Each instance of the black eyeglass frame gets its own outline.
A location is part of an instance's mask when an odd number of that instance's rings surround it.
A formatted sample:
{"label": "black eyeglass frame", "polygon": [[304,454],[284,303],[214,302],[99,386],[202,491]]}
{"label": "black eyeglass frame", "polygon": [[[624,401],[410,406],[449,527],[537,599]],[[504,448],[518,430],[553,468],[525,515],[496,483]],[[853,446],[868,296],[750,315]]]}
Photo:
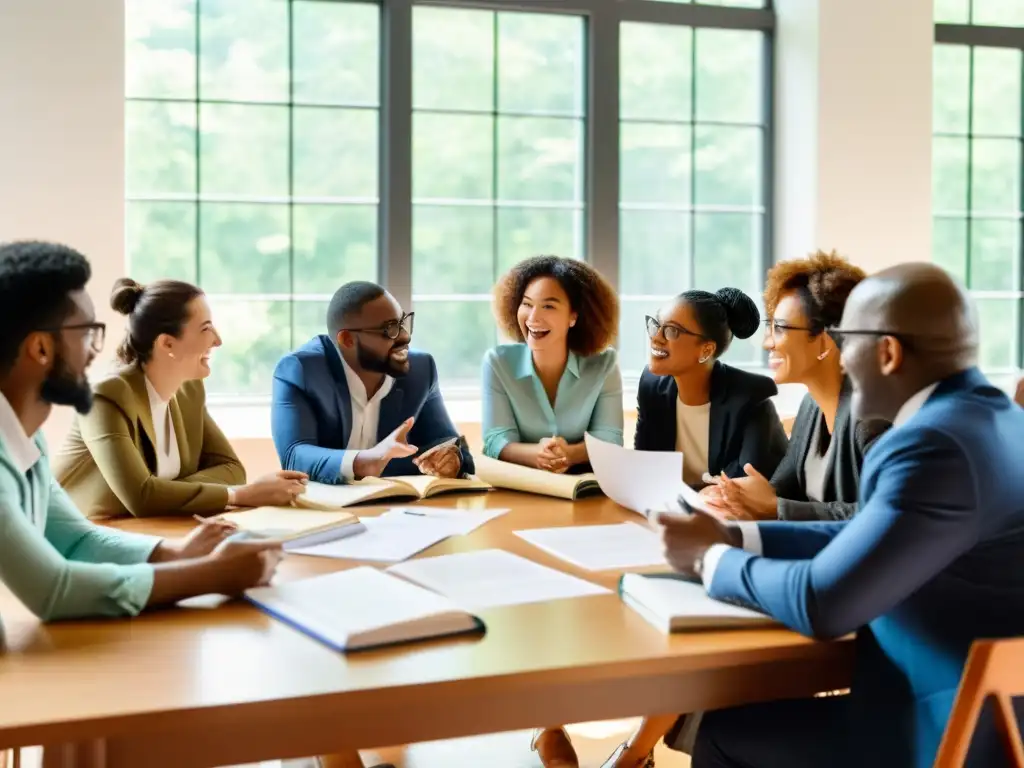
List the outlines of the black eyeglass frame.
{"label": "black eyeglass frame", "polygon": [[663,334],[666,341],[673,341],[684,335],[694,337],[703,341],[709,340],[704,335],[697,333],[679,325],[674,325],[662,324],[655,318],[651,316],[645,316],[645,325],[649,338],[654,339],[659,333]]}
{"label": "black eyeglass frame", "polygon": [[65,324],[65,325],[45,327],[36,329],[39,332],[51,333],[54,334],[70,330],[87,330],[86,338],[90,338],[89,344],[94,352],[99,353],[103,351],[106,335],[106,324],[102,322],[95,322]]}
{"label": "black eyeglass frame", "polygon": [[388,321],[381,326],[376,328],[343,328],[341,330],[353,333],[370,333],[380,335],[391,340],[395,340],[400,336],[403,328],[410,337],[413,333],[415,312],[404,313],[400,319]]}

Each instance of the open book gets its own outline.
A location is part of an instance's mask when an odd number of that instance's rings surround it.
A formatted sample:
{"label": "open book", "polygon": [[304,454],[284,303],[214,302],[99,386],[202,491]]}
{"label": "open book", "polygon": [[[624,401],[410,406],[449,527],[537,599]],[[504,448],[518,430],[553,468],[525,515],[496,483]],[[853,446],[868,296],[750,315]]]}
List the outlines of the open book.
{"label": "open book", "polygon": [[274,617],[341,651],[357,650],[439,636],[486,631],[483,622],[441,595],[371,567],[358,567],[352,569],[266,587],[249,588],[245,593],[247,599]]}
{"label": "open book", "polygon": [[752,610],[719,601],[708,596],[702,584],[694,582],[679,574],[625,574],[619,580],[619,592],[623,602],[638,613],[648,622],[665,633],[692,630],[738,628],[777,625],[776,621],[770,617]]}
{"label": "open book", "polygon": [[283,540],[287,549],[312,546],[340,539],[365,531],[365,527],[356,516],[348,512],[336,511],[332,512],[296,509],[292,507],[259,507],[241,511],[224,513],[218,517],[233,523],[241,530],[256,536]]}
{"label": "open book", "polygon": [[424,475],[412,475],[384,478],[371,477],[344,484],[333,485],[309,482],[304,492],[297,497],[293,503],[298,507],[319,510],[336,510],[358,503],[383,499],[411,497],[421,499],[447,492],[486,491],[491,489],[491,485],[477,478],[441,478]]}
{"label": "open book", "polygon": [[573,500],[584,494],[599,493],[601,489],[594,474],[589,473],[577,475],[559,474],[493,459],[485,456],[475,457],[477,476],[494,487]]}

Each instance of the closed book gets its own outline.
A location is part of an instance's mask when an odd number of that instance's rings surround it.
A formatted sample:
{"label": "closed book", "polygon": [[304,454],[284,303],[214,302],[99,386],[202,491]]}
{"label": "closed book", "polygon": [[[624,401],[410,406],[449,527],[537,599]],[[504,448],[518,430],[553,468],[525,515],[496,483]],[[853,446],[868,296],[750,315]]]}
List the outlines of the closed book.
{"label": "closed book", "polygon": [[246,590],[245,597],[267,613],[339,651],[354,651],[443,636],[485,632],[485,626],[481,620],[441,595],[400,578],[368,566],[364,566],[297,581]]}
{"label": "closed book", "polygon": [[591,473],[574,475],[565,473],[560,474],[481,456],[476,459],[477,475],[493,487],[572,500],[591,494],[599,494],[601,490],[595,475]]}
{"label": "closed book", "polygon": [[240,530],[257,537],[278,539],[284,543],[286,549],[311,546],[332,541],[363,532],[367,529],[351,512],[306,510],[289,507],[259,507],[234,512],[224,513],[218,517],[236,525]]}
{"label": "closed book", "polygon": [[622,601],[655,627],[666,633],[681,631],[757,627],[777,625],[776,621],[768,616],[750,609],[716,600],[710,597],[701,583],[677,574],[625,574],[619,580],[619,591]]}

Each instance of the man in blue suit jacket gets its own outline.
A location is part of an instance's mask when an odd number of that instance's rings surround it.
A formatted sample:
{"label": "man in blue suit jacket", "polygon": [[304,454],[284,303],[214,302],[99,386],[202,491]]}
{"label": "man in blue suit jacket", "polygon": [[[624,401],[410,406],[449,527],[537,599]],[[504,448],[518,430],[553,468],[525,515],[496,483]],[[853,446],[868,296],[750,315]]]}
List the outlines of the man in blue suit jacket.
{"label": "man in blue suit jacket", "polygon": [[[705,714],[693,752],[693,768],[732,766],[931,766],[946,724],[972,640],[1024,634],[1024,474],[1019,469],[1024,449],[1024,412],[977,370],[977,330],[974,310],[964,291],[937,266],[918,264],[898,266],[866,279],[851,293],[836,340],[841,341],[843,362],[855,388],[853,407],[857,416],[890,419],[895,426],[867,453],[862,477],[859,515],[845,522],[784,522],[724,524],[703,514],[663,519],[669,561],[680,571],[700,576],[712,597],[758,609],[799,632],[819,638],[836,638],[856,630],[856,666],[850,695],[755,705]],[[972,747],[970,765],[1001,765],[991,727],[983,727]]]}
{"label": "man in blue suit jacket", "polygon": [[396,300],[379,285],[356,281],[342,286],[334,295],[326,315],[329,334],[316,336],[296,351],[283,357],[276,367],[273,380],[272,435],[282,468],[304,471],[316,482],[335,484],[370,476],[426,474],[450,478],[474,471],[473,460],[448,415],[439,389],[436,365],[429,354],[409,351],[414,313],[404,313]]}

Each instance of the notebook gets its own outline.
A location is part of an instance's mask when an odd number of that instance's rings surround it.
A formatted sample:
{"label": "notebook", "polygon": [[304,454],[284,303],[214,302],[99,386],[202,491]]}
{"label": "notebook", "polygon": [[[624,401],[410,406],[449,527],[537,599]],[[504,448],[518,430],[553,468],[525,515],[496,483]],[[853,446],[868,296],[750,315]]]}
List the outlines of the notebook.
{"label": "notebook", "polygon": [[251,588],[245,591],[245,598],[275,618],[340,651],[354,651],[436,637],[468,633],[482,633],[486,630],[482,621],[441,595],[369,566],[365,566],[272,586]]}
{"label": "notebook", "polygon": [[625,574],[619,580],[619,592],[623,602],[655,627],[666,633],[693,630],[758,627],[779,625],[774,619],[755,611],[716,600],[708,596],[703,585],[678,574]]}
{"label": "notebook", "polygon": [[555,497],[570,500],[574,500],[583,495],[602,492],[595,475],[591,473],[577,475],[559,474],[481,456],[475,459],[478,478],[495,487]]}
{"label": "notebook", "polygon": [[293,503],[298,507],[320,510],[336,510],[362,502],[384,499],[408,497],[421,499],[448,492],[486,491],[491,489],[491,485],[478,478],[441,478],[424,475],[412,475],[384,478],[371,477],[348,483],[335,485],[308,482],[304,493],[298,496]]}
{"label": "notebook", "polygon": [[241,511],[220,514],[219,518],[233,523],[241,530],[256,536],[283,540],[287,549],[325,543],[366,531],[365,527],[356,516],[348,512],[337,511],[331,512],[296,509],[291,507],[258,507]]}

